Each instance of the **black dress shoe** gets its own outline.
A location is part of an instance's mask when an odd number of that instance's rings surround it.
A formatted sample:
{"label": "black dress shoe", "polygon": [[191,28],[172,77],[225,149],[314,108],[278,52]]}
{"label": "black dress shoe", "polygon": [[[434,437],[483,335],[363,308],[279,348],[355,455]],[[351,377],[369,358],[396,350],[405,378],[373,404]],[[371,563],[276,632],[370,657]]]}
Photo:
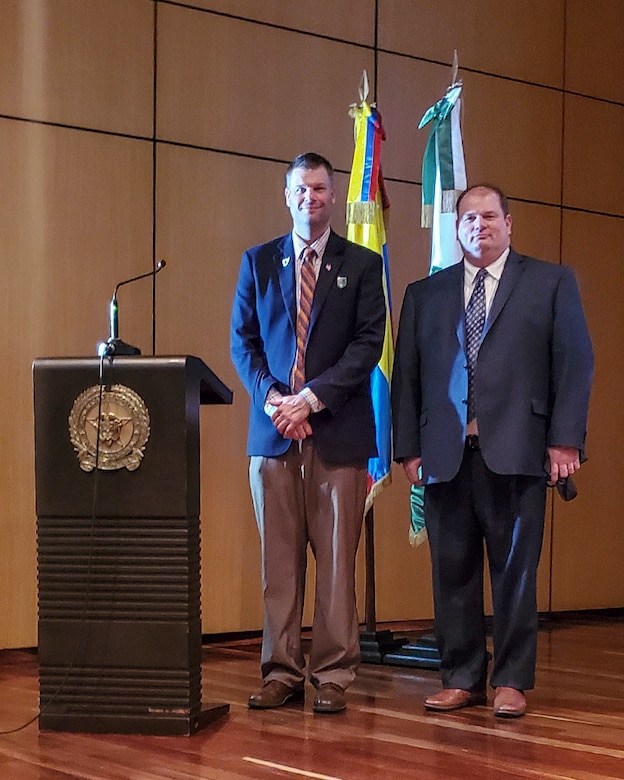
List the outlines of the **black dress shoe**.
{"label": "black dress shoe", "polygon": [[342,711],[346,708],[346,701],[343,688],[333,683],[326,683],[319,686],[314,700],[313,707],[314,712],[321,713],[334,713]]}
{"label": "black dress shoe", "polygon": [[303,698],[304,694],[303,688],[294,688],[276,680],[272,680],[265,683],[259,692],[250,696],[248,702],[249,708],[256,709],[268,709],[281,707],[293,698]]}

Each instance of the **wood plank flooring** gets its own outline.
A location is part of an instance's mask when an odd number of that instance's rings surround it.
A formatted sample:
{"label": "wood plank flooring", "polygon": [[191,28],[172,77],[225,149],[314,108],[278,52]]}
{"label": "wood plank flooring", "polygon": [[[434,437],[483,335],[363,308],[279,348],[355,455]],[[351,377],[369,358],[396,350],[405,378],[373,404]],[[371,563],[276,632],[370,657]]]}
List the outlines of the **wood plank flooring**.
{"label": "wood plank flooring", "polygon": [[[436,671],[364,664],[354,685],[348,690],[348,711],[334,715],[315,715],[311,709],[313,690],[306,691],[306,702],[271,711],[250,711],[246,705],[248,695],[259,686],[259,642],[251,641],[209,645],[204,648],[203,675],[203,700],[229,702],[230,713],[190,737],[153,737],[40,732],[36,721],[21,730],[0,735],[0,780],[188,780],[196,778],[215,780],[293,780],[310,777],[319,780],[400,780],[407,779],[482,780],[508,778],[587,780],[598,778],[624,778],[624,617],[606,620],[576,618],[548,623],[540,630],[537,687],[527,694],[529,709],[527,716],[516,721],[494,719],[490,706],[471,708],[444,715],[424,712],[421,699],[440,688]],[[36,717],[38,702],[37,655],[31,651],[1,651],[0,656],[0,732],[10,731]],[[400,629],[403,635],[410,627],[403,624]]]}

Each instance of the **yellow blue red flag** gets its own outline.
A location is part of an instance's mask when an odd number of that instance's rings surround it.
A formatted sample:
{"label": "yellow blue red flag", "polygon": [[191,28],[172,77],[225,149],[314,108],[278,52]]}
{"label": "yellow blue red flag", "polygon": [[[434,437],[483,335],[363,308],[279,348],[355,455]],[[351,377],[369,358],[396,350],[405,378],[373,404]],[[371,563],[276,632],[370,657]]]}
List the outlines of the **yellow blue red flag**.
{"label": "yellow blue red flag", "polygon": [[361,87],[360,91],[361,103],[351,107],[350,113],[354,120],[355,146],[347,199],[347,238],[353,242],[373,250],[382,256],[384,269],[383,280],[386,303],[386,323],[384,344],[381,357],[371,376],[371,391],[375,418],[378,456],[368,461],[368,488],[366,510],[370,509],[374,498],[391,480],[391,436],[390,381],[394,356],[388,258],[384,217],[384,211],[389,205],[386,195],[381,168],[381,144],[385,137],[380,114],[376,108],[367,104]]}

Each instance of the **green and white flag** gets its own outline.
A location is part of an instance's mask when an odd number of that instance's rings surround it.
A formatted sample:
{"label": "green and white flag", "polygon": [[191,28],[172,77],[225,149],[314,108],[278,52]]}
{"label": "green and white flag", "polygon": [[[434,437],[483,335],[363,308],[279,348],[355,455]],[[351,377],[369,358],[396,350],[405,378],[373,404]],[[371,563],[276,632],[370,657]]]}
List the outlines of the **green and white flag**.
{"label": "green and white flag", "polygon": [[[431,248],[430,275],[459,261],[463,255],[456,237],[456,219],[455,210],[457,199],[467,184],[460,120],[462,83],[457,81],[457,56],[455,52],[453,71],[453,82],[442,99],[426,111],[419,124],[419,129],[431,124],[429,137],[423,158],[422,175],[422,202],[421,227],[431,228]],[[426,539],[424,519],[424,487],[411,486],[410,495],[410,512],[411,516],[410,543],[415,547]]]}
{"label": "green and white flag", "polygon": [[443,98],[427,110],[420,122],[419,129],[431,123],[430,133],[423,159],[422,174],[422,203],[421,226],[432,229],[430,274],[461,260],[461,250],[456,239],[455,218],[455,208],[458,196],[465,189],[467,183],[460,120],[462,83],[454,82]]}

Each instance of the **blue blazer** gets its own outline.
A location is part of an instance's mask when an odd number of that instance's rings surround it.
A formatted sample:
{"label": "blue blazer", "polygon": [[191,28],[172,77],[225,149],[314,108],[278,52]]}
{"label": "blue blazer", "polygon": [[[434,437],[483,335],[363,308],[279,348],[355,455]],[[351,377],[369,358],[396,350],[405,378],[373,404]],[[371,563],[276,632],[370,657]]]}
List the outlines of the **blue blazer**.
{"label": "blue blazer", "polygon": [[[481,452],[489,469],[499,474],[543,475],[547,446],[572,446],[583,452],[593,367],[593,352],[573,269],[521,255],[511,249],[484,328],[475,375],[475,397]],[[464,272],[462,262],[407,286],[401,314],[392,382],[394,456],[396,460],[421,456],[424,484],[451,480],[457,473],[463,457],[467,409],[467,376],[464,323]]]}
{"label": "blue blazer", "polygon": [[[362,462],[377,454],[369,377],[381,354],[385,329],[385,301],[382,283],[382,260],[380,256],[339,236],[332,231],[323,258],[312,307],[306,352],[306,384],[325,405],[326,409],[311,415],[312,441],[324,460],[335,463]],[[290,376],[296,353],[296,294],[295,259],[291,233],[271,242],[251,248],[243,256],[231,320],[231,357],[239,375],[251,398],[247,454],[269,456],[282,455],[292,443],[278,433],[264,409],[267,392],[274,384],[282,393],[290,394]]]}

